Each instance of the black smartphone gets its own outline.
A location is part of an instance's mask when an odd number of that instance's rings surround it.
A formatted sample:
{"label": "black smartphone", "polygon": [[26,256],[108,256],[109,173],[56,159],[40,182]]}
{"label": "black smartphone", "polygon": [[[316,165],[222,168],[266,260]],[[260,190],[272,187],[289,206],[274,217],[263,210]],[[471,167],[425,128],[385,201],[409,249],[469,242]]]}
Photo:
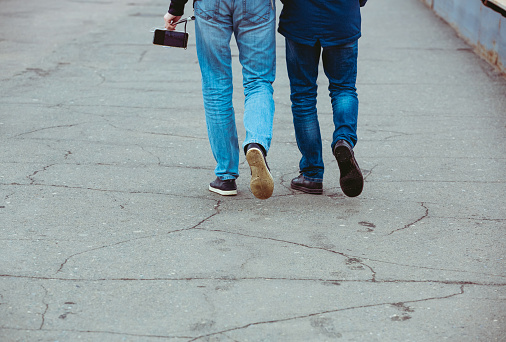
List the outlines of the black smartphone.
{"label": "black smartphone", "polygon": [[188,33],[184,32],[155,29],[154,33],[153,44],[158,45],[168,46],[182,48],[187,48],[188,37]]}

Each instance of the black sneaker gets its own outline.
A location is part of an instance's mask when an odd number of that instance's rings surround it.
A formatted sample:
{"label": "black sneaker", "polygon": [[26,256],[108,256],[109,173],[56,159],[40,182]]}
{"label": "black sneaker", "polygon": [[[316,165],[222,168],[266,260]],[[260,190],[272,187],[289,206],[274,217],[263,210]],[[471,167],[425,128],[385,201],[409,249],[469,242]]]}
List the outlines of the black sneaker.
{"label": "black sneaker", "polygon": [[346,196],[353,197],[359,196],[363,189],[364,182],[363,177],[353,152],[351,145],[346,140],[338,140],[333,149],[333,153],[337,161],[340,171],[340,183],[342,191]]}
{"label": "black sneaker", "polygon": [[220,178],[216,178],[209,186],[209,190],[224,196],[230,196],[237,195],[237,188],[236,184],[235,179],[221,180]]}
{"label": "black sneaker", "polygon": [[251,143],[246,146],[246,158],[251,170],[251,175],[250,188],[255,197],[262,199],[267,199],[272,195],[274,187],[274,182],[266,161],[264,150],[259,144]]}
{"label": "black sneaker", "polygon": [[306,193],[312,194],[316,194],[318,195],[323,193],[322,184],[321,182],[316,182],[305,179],[303,174],[300,174],[299,176],[291,180],[291,188],[293,189],[302,191]]}

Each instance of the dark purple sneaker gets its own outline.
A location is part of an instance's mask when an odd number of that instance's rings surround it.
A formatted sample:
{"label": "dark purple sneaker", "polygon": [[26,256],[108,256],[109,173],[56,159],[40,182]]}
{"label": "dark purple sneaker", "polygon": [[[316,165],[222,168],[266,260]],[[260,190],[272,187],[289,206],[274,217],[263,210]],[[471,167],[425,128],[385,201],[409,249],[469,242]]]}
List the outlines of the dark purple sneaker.
{"label": "dark purple sneaker", "polygon": [[209,186],[209,190],[224,196],[232,196],[237,195],[237,188],[236,184],[235,179],[221,180],[220,178],[216,178]]}

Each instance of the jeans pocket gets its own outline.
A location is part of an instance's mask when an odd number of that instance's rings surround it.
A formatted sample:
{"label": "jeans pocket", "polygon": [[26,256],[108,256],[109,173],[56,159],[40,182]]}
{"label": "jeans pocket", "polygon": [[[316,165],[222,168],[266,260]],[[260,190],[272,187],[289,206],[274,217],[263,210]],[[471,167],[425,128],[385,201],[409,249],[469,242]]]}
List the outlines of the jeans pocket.
{"label": "jeans pocket", "polygon": [[244,11],[243,16],[245,20],[256,23],[263,23],[268,21],[271,15],[271,11],[274,11],[274,0],[243,0],[243,7]]}
{"label": "jeans pocket", "polygon": [[213,18],[216,14],[218,11],[220,3],[220,0],[199,0],[195,1],[194,6],[195,15],[205,20],[209,20]]}

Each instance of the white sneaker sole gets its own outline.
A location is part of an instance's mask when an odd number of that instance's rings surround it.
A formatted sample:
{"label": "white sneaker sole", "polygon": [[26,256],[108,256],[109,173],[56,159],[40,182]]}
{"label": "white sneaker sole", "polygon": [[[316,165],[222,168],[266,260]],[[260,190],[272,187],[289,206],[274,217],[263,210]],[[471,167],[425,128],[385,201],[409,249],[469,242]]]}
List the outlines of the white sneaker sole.
{"label": "white sneaker sole", "polygon": [[251,190],[255,197],[262,199],[266,199],[272,196],[274,187],[274,183],[273,178],[270,172],[267,167],[265,160],[262,153],[263,152],[256,148],[250,148],[246,154],[246,158],[251,170],[251,177],[250,186]]}
{"label": "white sneaker sole", "polygon": [[211,187],[210,185],[209,187],[209,191],[217,193],[224,196],[232,196],[237,195],[237,190],[223,190]]}

